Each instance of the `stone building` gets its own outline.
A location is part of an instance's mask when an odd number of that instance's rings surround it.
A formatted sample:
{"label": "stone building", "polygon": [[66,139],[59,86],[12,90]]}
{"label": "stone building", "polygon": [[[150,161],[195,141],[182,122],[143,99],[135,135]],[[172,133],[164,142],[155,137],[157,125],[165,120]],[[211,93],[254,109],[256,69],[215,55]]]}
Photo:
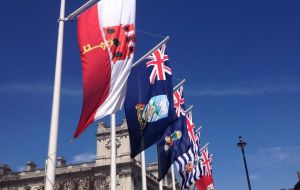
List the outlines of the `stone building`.
{"label": "stone building", "polygon": [[[77,164],[67,164],[67,161],[62,157],[57,157],[57,164],[55,189],[66,190],[83,190],[88,189],[103,190],[110,189],[110,150],[111,146],[110,135],[110,128],[99,122],[96,137],[97,141],[96,160],[93,162]],[[123,120],[122,124],[116,127],[116,145],[117,155],[116,159],[117,167],[117,190],[138,190],[142,189],[141,178],[141,166],[139,156],[137,156],[135,160],[130,158],[130,151],[128,130],[126,120]],[[44,189],[44,180],[45,173],[44,169],[38,169],[33,161],[28,161],[25,171],[17,172],[12,171],[8,165],[0,165],[0,190],[40,190]],[[158,169],[157,163],[149,163],[146,168],[147,174],[147,190],[157,190],[159,185],[157,181]],[[164,190],[167,189],[172,189],[172,183],[170,171],[163,181]]]}

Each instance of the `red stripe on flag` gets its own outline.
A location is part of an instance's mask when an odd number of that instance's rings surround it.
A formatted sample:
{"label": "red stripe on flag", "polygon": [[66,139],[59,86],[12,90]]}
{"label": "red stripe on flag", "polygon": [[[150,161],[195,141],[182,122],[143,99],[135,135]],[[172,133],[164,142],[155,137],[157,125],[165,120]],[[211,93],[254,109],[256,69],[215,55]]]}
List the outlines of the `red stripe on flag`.
{"label": "red stripe on flag", "polygon": [[94,121],[94,117],[97,110],[103,103],[109,94],[110,86],[111,72],[110,59],[108,50],[102,36],[99,24],[97,4],[92,7],[83,13],[78,17],[78,36],[81,59],[82,63],[83,77],[83,101],[82,110],[80,118],[77,129],[74,135],[74,138],[78,137],[87,127],[90,124]]}

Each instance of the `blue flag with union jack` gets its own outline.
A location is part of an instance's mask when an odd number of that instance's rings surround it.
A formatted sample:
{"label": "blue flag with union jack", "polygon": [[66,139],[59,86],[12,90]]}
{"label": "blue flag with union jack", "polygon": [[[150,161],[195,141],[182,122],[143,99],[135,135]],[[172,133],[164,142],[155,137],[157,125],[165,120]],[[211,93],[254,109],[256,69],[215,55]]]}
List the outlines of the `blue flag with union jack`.
{"label": "blue flag with union jack", "polygon": [[127,92],[124,106],[130,139],[131,153],[131,157],[133,158],[138,154],[157,142],[161,137],[169,125],[177,119],[175,109],[174,110],[173,94],[172,71],[169,64],[169,58],[165,51],[166,48],[165,43],[162,47],[156,50],[140,64],[132,68],[127,85]]}
{"label": "blue flag with union jack", "polygon": [[[189,189],[189,186],[193,185],[196,181],[200,179],[200,178],[203,174],[202,163],[200,159],[200,131],[196,134],[190,134],[194,131],[189,130],[189,135],[191,139],[194,138],[194,139],[193,143],[191,147],[187,152],[180,156],[179,156],[175,162],[177,166],[178,172],[180,176],[182,181],[181,184],[181,189]],[[190,119],[191,119],[191,116],[186,117]]]}
{"label": "blue flag with union jack", "polygon": [[169,169],[175,160],[181,155],[188,151],[192,144],[192,140],[189,135],[188,128],[194,127],[191,121],[187,122],[188,118],[186,116],[184,104],[183,91],[183,87],[181,87],[174,92],[174,105],[178,119],[178,120],[169,126],[160,140],[157,144],[158,164],[158,180],[161,180],[167,173]]}

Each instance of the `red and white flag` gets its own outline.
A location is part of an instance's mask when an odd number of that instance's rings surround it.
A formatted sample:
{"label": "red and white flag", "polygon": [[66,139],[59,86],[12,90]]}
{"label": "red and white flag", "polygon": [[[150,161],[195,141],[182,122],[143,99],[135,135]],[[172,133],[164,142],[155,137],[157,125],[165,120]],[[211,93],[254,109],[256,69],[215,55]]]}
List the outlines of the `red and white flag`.
{"label": "red and white flag", "polygon": [[197,181],[196,180],[196,184],[197,190],[215,190],[213,180],[212,175],[207,176],[205,175],[203,176]]}
{"label": "red and white flag", "polygon": [[76,139],[87,127],[90,124],[95,120],[102,118],[107,115],[112,114],[121,109],[123,104],[126,92],[127,79],[131,70],[135,46],[135,0],[102,0],[78,16],[78,37],[83,73],[83,102],[81,114],[77,129],[74,135]]}
{"label": "red and white flag", "polygon": [[208,148],[206,147],[201,151],[200,156],[201,163],[203,175],[196,183],[197,190],[215,190],[212,174],[212,155],[209,155],[208,152]]}

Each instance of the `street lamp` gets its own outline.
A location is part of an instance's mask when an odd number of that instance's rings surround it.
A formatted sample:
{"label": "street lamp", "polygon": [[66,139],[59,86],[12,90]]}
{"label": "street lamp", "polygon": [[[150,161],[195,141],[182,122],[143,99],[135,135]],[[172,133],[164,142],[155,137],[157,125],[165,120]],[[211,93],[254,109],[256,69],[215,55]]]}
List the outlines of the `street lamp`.
{"label": "street lamp", "polygon": [[247,179],[249,190],[251,190],[251,186],[248,172],[247,163],[246,164],[245,150],[244,150],[247,144],[248,143],[244,142],[241,136],[239,136],[239,143],[238,141],[237,146],[241,148],[242,151],[244,164],[246,173]]}

